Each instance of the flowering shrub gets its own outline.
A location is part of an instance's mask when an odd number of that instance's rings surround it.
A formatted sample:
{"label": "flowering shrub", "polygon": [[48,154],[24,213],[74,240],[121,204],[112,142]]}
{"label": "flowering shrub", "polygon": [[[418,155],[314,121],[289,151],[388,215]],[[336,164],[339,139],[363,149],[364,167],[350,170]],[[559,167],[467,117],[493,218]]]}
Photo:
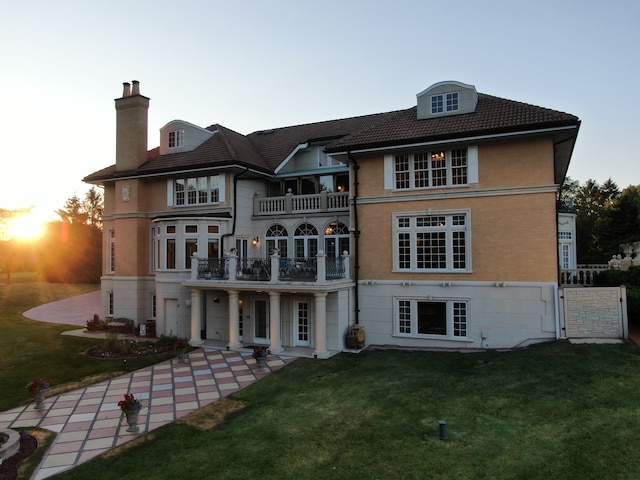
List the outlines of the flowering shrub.
{"label": "flowering shrub", "polygon": [[185,349],[189,347],[189,343],[185,340],[182,340],[180,339],[175,342],[174,347],[176,350],[181,349]]}
{"label": "flowering shrub", "polygon": [[140,410],[142,406],[139,400],[135,398],[134,394],[124,394],[124,400],[118,401],[118,407],[124,412]]}
{"label": "flowering shrub", "polygon": [[43,390],[49,388],[50,384],[50,380],[46,379],[34,379],[25,387],[27,391],[32,393]]}

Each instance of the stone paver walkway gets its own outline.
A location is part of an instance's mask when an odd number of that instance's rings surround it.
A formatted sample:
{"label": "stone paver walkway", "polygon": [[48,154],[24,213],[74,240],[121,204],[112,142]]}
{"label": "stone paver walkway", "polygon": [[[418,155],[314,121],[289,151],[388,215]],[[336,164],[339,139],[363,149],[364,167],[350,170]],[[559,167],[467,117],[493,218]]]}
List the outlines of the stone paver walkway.
{"label": "stone paver walkway", "polygon": [[[57,436],[34,476],[34,480],[41,480],[85,462],[110,449],[166,424],[172,422],[197,409],[209,404],[242,388],[295,360],[292,356],[269,355],[267,371],[260,372],[250,352],[240,352],[221,350],[198,349],[191,352],[184,362],[173,359],[102,382],[46,399],[44,409],[38,410],[31,404],[0,413],[0,428],[37,427],[56,432]],[[139,433],[130,433],[126,431],[128,427],[117,404],[125,393],[133,393],[143,404],[139,419]]]}

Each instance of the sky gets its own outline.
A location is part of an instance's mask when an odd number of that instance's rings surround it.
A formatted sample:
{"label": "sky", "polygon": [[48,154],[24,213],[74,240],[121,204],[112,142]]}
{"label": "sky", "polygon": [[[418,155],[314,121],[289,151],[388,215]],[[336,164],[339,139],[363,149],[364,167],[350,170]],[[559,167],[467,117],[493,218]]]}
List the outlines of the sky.
{"label": "sky", "polygon": [[49,218],[75,194],[82,198],[90,186],[81,181],[86,175],[115,163],[115,99],[122,95],[122,82],[140,81],[140,92],[151,99],[149,113],[149,149],[159,145],[159,128],[176,118],[204,127],[218,123],[243,134],[265,129],[409,108],[416,103],[416,95],[434,83],[450,79],[473,85],[480,92],[578,115],[582,122],[568,174],[576,181],[611,179],[621,188],[640,184],[640,170],[634,137],[639,134],[640,88],[633,83],[640,78],[640,3],[636,0],[539,0],[532,2],[505,0],[461,0],[454,2],[423,0],[370,1],[360,0],[225,0],[140,0],[97,2],[82,0],[0,0],[0,93],[0,128],[5,142],[0,150],[0,209],[32,208]]}

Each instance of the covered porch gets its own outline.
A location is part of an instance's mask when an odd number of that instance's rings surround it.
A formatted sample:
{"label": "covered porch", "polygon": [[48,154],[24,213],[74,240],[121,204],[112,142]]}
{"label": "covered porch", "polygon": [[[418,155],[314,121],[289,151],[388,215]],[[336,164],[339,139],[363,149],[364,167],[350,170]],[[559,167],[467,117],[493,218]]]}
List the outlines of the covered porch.
{"label": "covered porch", "polygon": [[345,349],[345,339],[351,322],[353,281],[345,280],[319,285],[314,282],[291,283],[287,285],[252,281],[243,282],[233,281],[225,286],[206,280],[183,282],[191,292],[190,345],[239,351],[251,351],[253,346],[265,346],[273,354],[282,354],[295,357],[326,358]]}

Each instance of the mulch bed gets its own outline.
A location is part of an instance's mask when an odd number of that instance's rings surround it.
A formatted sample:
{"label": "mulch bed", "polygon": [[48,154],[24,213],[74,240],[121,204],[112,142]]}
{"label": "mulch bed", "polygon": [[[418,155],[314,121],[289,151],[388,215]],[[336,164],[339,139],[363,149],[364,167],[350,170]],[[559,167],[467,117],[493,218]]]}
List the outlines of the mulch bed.
{"label": "mulch bed", "polygon": [[19,463],[34,453],[38,446],[38,443],[36,438],[30,435],[25,436],[21,435],[19,451],[14,455],[3,461],[0,465],[0,480],[15,480],[17,477]]}

